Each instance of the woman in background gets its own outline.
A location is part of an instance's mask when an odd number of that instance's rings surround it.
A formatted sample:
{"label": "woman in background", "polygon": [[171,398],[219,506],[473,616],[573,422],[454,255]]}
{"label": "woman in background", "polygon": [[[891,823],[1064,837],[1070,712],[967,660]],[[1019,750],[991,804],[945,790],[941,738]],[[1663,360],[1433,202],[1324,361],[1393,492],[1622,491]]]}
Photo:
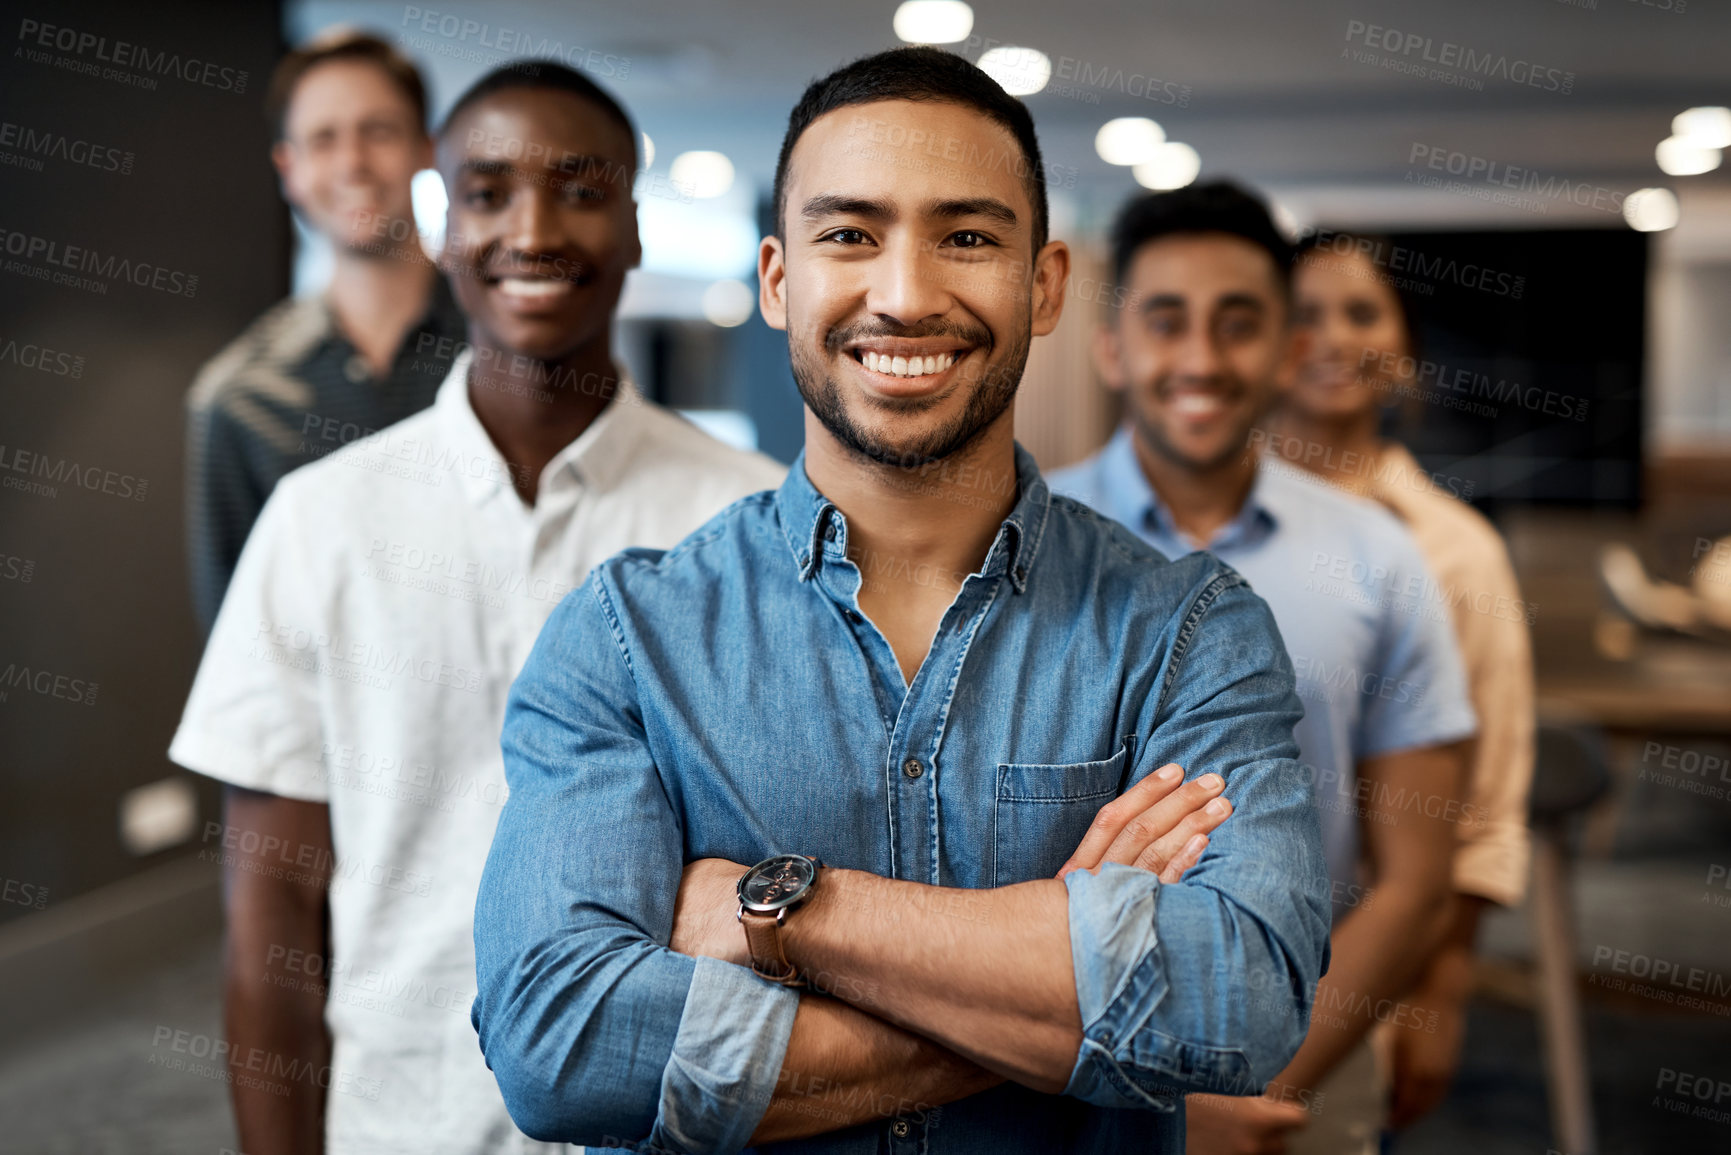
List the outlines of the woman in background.
{"label": "woman in background", "polygon": [[1394,247],[1378,238],[1322,233],[1302,248],[1293,276],[1297,322],[1304,344],[1297,376],[1283,406],[1269,421],[1268,454],[1305,466],[1346,489],[1381,502],[1405,522],[1426,558],[1438,589],[1388,591],[1422,613],[1449,612],[1459,642],[1480,727],[1454,863],[1454,902],[1436,929],[1436,955],[1408,1001],[1426,1011],[1426,1029],[1383,1028],[1375,1044],[1391,1090],[1390,1126],[1402,1129],[1435,1107],[1448,1091],[1459,1057],[1478,917],[1486,901],[1516,905],[1524,894],[1528,865],[1526,805],[1533,768],[1533,692],[1529,621],[1503,541],[1489,522],[1424,471],[1404,446],[1383,436],[1383,415],[1406,397],[1415,397],[1415,359],[1408,311],[1377,258]]}

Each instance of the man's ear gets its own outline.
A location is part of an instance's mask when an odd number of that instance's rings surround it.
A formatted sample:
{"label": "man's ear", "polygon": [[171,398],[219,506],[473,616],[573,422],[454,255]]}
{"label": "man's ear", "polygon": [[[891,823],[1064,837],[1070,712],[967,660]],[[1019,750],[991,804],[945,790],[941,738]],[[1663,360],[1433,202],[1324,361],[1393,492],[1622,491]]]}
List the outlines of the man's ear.
{"label": "man's ear", "polygon": [[1282,339],[1284,343],[1273,377],[1274,393],[1277,398],[1283,398],[1289,393],[1295,384],[1298,370],[1309,348],[1310,338],[1308,331],[1292,323],[1289,315]]}
{"label": "man's ear", "polygon": [[1070,270],[1070,252],[1065,242],[1054,240],[1048,242],[1036,256],[1033,274],[1032,336],[1043,336],[1053,332],[1061,317]]}
{"label": "man's ear", "polygon": [[781,240],[774,236],[767,236],[761,241],[758,263],[760,310],[765,322],[772,328],[786,331],[787,325],[785,252]]}
{"label": "man's ear", "polygon": [[641,230],[638,213],[639,206],[634,194],[628,190],[628,198],[626,206],[626,220],[623,225],[627,233],[627,247],[629,256],[627,269],[638,269],[641,265],[643,253],[641,235]]}
{"label": "man's ear", "polygon": [[294,162],[293,146],[285,140],[278,140],[271,146],[270,157],[279,179],[279,186],[285,200],[294,201],[292,190]]}
{"label": "man's ear", "polygon": [[1094,367],[1108,389],[1118,393],[1124,389],[1124,378],[1121,365],[1121,341],[1113,320],[1096,325],[1091,344],[1091,350]]}

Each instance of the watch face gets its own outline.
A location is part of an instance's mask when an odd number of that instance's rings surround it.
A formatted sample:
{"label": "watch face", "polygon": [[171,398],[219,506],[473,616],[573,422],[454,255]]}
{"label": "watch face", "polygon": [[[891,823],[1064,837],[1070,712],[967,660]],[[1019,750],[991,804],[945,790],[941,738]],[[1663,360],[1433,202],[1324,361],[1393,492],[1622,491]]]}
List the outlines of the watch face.
{"label": "watch face", "polygon": [[785,908],[803,897],[815,878],[816,868],[811,859],[798,855],[782,855],[768,859],[754,867],[740,880],[739,896],[746,909],[765,913]]}

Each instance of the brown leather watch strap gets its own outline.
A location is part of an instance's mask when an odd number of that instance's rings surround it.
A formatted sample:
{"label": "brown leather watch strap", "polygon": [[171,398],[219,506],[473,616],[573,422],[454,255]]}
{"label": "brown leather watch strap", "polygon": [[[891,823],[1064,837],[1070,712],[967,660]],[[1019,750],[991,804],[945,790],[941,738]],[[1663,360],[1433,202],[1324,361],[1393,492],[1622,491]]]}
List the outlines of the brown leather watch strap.
{"label": "brown leather watch strap", "polygon": [[753,970],[759,977],[785,985],[797,985],[803,981],[797,970],[786,957],[780,934],[780,921],[779,916],[742,910],[738,918],[744,929],[752,962]]}

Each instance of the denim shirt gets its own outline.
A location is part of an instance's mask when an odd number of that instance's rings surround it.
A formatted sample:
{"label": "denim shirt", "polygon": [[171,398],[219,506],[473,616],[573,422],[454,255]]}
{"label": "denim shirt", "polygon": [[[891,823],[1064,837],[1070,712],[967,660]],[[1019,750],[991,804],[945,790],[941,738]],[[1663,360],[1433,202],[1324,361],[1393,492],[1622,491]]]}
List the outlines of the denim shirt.
{"label": "denim shirt", "polygon": [[[670,1151],[738,1150],[747,1144],[781,1078],[815,1116],[846,1109],[850,1097],[781,1068],[800,997],[731,964],[668,950],[682,865],[712,855],[748,864],[780,851],[818,855],[826,864],[946,887],[985,888],[1054,876],[1104,804],[1165,763],[1223,775],[1236,810],[1180,884],[1117,864],[1067,876],[1069,934],[1083,1037],[1065,1093],[1052,1096],[1009,1083],[940,1108],[884,1097],[884,1118],[764,1150],[833,1153],[1183,1151],[1183,1091],[1256,1094],[1301,1044],[1327,951],[1329,893],[1313,793],[1296,761],[1294,673],[1267,607],[1235,572],[1204,553],[1171,563],[1116,523],[1048,490],[1029,454],[1017,447],[1017,499],[979,570],[962,581],[910,686],[886,640],[859,608],[862,571],[848,557],[848,521],[795,463],[781,488],[742,499],[671,551],[629,550],[603,564],[555,610],[511,694],[502,739],[509,792],[481,884],[475,923],[478,976],[472,1020],[514,1120],[534,1137]],[[967,914],[921,906],[912,922]]]}

